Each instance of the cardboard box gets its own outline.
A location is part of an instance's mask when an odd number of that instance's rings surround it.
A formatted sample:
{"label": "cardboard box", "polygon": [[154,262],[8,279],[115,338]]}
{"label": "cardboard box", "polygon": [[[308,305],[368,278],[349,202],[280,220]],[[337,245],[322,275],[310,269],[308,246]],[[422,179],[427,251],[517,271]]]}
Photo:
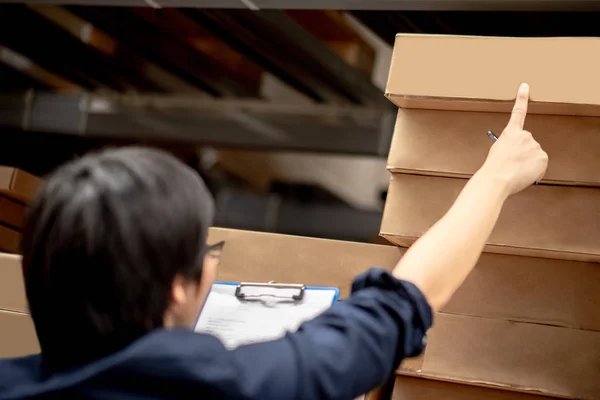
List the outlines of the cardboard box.
{"label": "cardboard box", "polygon": [[225,240],[225,245],[220,261],[218,279],[226,281],[276,282],[339,287],[342,298],[349,294],[351,284],[355,277],[373,266],[379,266],[391,271],[405,250],[390,246],[321,239],[276,234],[214,228],[209,233],[208,244]]}
{"label": "cardboard box", "polygon": [[[353,278],[373,265],[379,265],[387,269],[393,269],[404,250],[397,247],[296,237],[292,236],[219,229],[211,229],[208,241],[214,243],[223,240],[227,240],[221,259],[218,279],[236,281],[276,281],[288,283],[299,282],[311,285],[330,285],[339,287],[343,297],[348,294]],[[0,358],[34,353],[40,350],[37,341],[32,341],[31,336],[35,337],[35,330],[27,313],[27,305],[20,263],[20,256],[9,254],[0,254]]]}
{"label": "cardboard box", "polygon": [[21,266],[21,256],[13,254],[0,253],[0,310],[10,311],[20,313],[28,313],[28,308]]}
{"label": "cardboard box", "polygon": [[[511,321],[523,321],[600,331],[600,293],[597,289],[597,284],[600,280],[600,266],[596,264],[491,254],[484,254],[475,268],[444,310],[449,313],[462,314]],[[351,282],[357,275],[372,266],[379,266],[391,271],[405,250],[392,246],[387,246],[213,228],[210,232],[209,243],[226,240],[221,260],[218,279],[234,281],[267,281],[272,280],[288,283],[305,283],[311,285],[330,285],[339,287],[343,297],[348,295]],[[7,326],[2,321],[22,321],[24,317],[18,317],[13,314],[27,314],[27,307],[20,263],[20,256],[9,254],[0,254],[0,299],[1,327]],[[37,343],[34,347],[29,339],[34,326],[20,322],[10,329],[26,329],[22,336],[27,340],[29,352],[37,351]],[[8,340],[3,328],[0,332],[0,344]],[[0,350],[0,357],[7,356]]]}
{"label": "cardboard box", "polygon": [[395,42],[386,93],[389,99],[402,108],[412,108],[467,111],[510,112],[519,84],[526,81],[531,87],[530,113],[547,114],[600,116],[600,82],[597,78],[597,72],[600,68],[600,38],[510,38],[490,37],[398,34]]}
{"label": "cardboard box", "polygon": [[437,313],[434,328],[429,333],[428,344],[423,356],[402,365],[398,372],[402,374],[425,377],[453,382],[468,383],[544,395],[580,399],[600,399],[600,332],[595,332],[528,323],[505,321],[483,318]]}
{"label": "cardboard box", "polygon": [[[538,185],[531,187],[509,198],[488,241],[486,252],[594,262],[600,261],[600,212],[598,206],[600,202],[600,188],[595,188]],[[409,246],[443,216],[451,206],[467,181],[463,179],[447,178],[399,174],[392,174],[380,233],[387,239],[401,246]]]}
{"label": "cardboard box", "polygon": [[597,287],[600,280],[600,264],[550,259],[483,253],[477,265],[443,310],[448,313],[476,316],[501,320],[531,322],[548,325],[600,331],[600,292]]}
{"label": "cardboard box", "polygon": [[18,357],[28,355],[40,353],[40,348],[33,322],[28,314],[12,312],[10,311],[0,310],[0,358]]}
{"label": "cardboard box", "polygon": [[[483,254],[478,264],[445,308],[444,312],[515,321],[524,321],[600,331],[600,293],[597,289],[600,278],[600,265],[591,263],[493,254]],[[357,275],[373,266],[378,266],[391,271],[405,250],[391,246],[376,245],[235,230],[212,228],[209,234],[209,244],[225,239],[225,246],[221,258],[218,279],[230,281],[271,281],[338,286],[343,297],[348,295],[351,282]]]}
{"label": "cardboard box", "polygon": [[[388,170],[395,172],[454,177],[468,177],[475,173],[485,161],[492,143],[486,134],[489,129],[499,136],[509,119],[508,114],[496,113],[461,112],[399,109],[387,165]],[[600,146],[600,118],[592,117],[582,117],[529,115],[526,120],[525,128],[530,131],[548,154],[550,160],[547,172],[542,182],[558,184],[567,184],[600,186],[600,171],[598,157]]]}
{"label": "cardboard box", "polygon": [[21,235],[19,231],[15,230],[3,225],[0,225],[0,252],[19,253],[20,251],[20,245]]}
{"label": "cardboard box", "polygon": [[0,223],[6,225],[11,228],[18,229],[22,229],[25,223],[26,207],[21,203],[0,195]]}
{"label": "cardboard box", "polygon": [[0,193],[6,196],[17,200],[26,203],[32,200],[38,187],[42,183],[41,179],[20,169],[6,166],[0,166]]}
{"label": "cardboard box", "polygon": [[38,353],[39,351],[39,346],[33,322],[28,314],[28,309],[23,280],[21,265],[21,258],[19,255],[0,253],[0,358],[21,356]]}
{"label": "cardboard box", "polygon": [[[443,311],[451,313],[515,321],[526,321],[558,326],[600,331],[600,293],[597,289],[597,284],[600,280],[600,265],[592,263],[492,254],[482,254],[477,265]],[[226,241],[220,264],[218,279],[234,281],[274,281],[338,286],[345,297],[349,294],[350,285],[355,276],[372,266],[378,266],[391,271],[405,250],[395,247],[233,230],[213,228],[210,232],[209,242]],[[27,307],[20,263],[20,256],[9,254],[0,254],[0,309],[26,313]]]}
{"label": "cardboard box", "polygon": [[498,390],[484,387],[461,384],[404,376],[397,376],[391,400],[430,400],[434,399],[455,400],[548,400],[552,397],[541,396],[509,391],[503,390]]}

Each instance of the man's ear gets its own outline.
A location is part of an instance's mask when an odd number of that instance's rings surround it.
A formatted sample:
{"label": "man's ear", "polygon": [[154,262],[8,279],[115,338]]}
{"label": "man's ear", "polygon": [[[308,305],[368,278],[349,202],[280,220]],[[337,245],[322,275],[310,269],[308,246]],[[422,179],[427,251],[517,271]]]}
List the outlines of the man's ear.
{"label": "man's ear", "polygon": [[187,299],[188,294],[186,288],[187,281],[182,275],[178,274],[174,278],[171,289],[171,299],[174,304],[179,305],[185,303]]}

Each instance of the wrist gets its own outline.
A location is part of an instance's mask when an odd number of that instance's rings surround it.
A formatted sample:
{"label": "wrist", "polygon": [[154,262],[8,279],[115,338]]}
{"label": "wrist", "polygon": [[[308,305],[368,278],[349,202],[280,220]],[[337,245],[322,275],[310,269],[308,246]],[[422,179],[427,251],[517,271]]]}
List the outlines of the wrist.
{"label": "wrist", "polygon": [[511,192],[510,180],[506,175],[500,174],[495,171],[489,171],[485,165],[477,171],[471,179],[475,185],[479,186],[483,192],[496,198],[502,201],[504,201],[510,196]]}

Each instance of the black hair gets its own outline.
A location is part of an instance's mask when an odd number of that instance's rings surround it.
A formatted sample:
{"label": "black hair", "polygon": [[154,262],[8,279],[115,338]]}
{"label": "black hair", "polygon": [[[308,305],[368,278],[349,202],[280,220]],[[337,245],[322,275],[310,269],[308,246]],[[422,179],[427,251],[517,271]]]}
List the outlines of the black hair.
{"label": "black hair", "polygon": [[208,230],[214,214],[213,199],[199,175],[172,156],[158,150],[130,147],[86,155],[59,168],[45,181],[31,207],[22,238],[24,280],[31,313],[41,346],[44,364],[54,369],[76,366],[110,354],[124,347],[154,328],[163,327],[164,313],[169,305],[172,282],[178,274],[199,281]]}

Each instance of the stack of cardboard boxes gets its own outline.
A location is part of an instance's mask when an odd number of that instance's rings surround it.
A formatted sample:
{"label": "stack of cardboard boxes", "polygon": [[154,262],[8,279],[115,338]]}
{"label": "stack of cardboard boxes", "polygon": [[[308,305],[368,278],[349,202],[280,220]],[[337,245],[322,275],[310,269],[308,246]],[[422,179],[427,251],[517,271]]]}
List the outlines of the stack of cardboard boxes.
{"label": "stack of cardboard boxes", "polygon": [[23,227],[25,219],[26,204],[31,200],[35,192],[41,181],[40,179],[22,170],[16,168],[4,166],[0,166],[0,252],[18,253],[20,244],[20,231]]}
{"label": "stack of cardboard boxes", "polygon": [[29,315],[21,267],[21,256],[14,254],[0,253],[0,358],[9,357],[14,357],[32,354],[38,352],[39,348],[37,337],[32,321]]}
{"label": "stack of cardboard boxes", "polygon": [[[531,89],[531,100],[525,126],[549,154],[550,162],[545,179],[508,200],[477,267],[449,305],[436,316],[427,349],[422,357],[405,362],[399,371],[399,375],[488,387],[499,390],[484,398],[519,398],[526,393],[576,399],[600,399],[600,289],[600,189],[600,109],[600,39],[525,39],[414,35],[399,35],[396,40],[386,95],[400,107],[387,167],[392,173],[381,229],[381,235],[399,246],[409,247],[449,209],[467,180],[482,164],[492,144],[486,133],[489,129],[500,135],[507,121],[520,82],[529,82]],[[411,399],[410,391],[419,385],[412,384],[410,388],[397,388],[397,399]],[[479,398],[462,387],[453,399]]]}
{"label": "stack of cardboard boxes", "polygon": [[11,253],[20,253],[21,230],[25,221],[26,206],[32,199],[34,194],[41,182],[39,178],[20,169],[7,166],[0,166],[0,358],[28,354],[37,350],[37,338],[30,318],[27,313],[27,304],[24,293],[20,256]]}
{"label": "stack of cardboard boxes", "polygon": [[[446,307],[437,315],[423,356],[406,361],[399,369],[392,398],[399,400],[454,399],[530,400],[555,398],[600,399],[600,289],[600,188],[600,134],[600,108],[600,79],[594,81],[596,71],[600,71],[600,39],[493,39],[427,36],[400,36],[396,46],[387,95],[401,107],[388,167],[393,172],[381,233],[394,243],[407,247],[422,234],[448,209],[468,177],[481,165],[491,145],[486,133],[488,129],[500,134],[507,121],[512,99],[521,80],[531,83],[533,100],[526,125],[550,155],[550,166],[542,184],[528,189],[509,200],[478,264]],[[345,297],[354,277],[373,264],[391,270],[404,252],[404,248],[211,228],[209,243],[225,240],[218,279],[234,281],[272,281],[337,286]],[[19,256],[0,253],[0,358],[39,352],[35,331],[28,315]],[[25,203],[36,187],[24,172],[0,167],[0,195]],[[16,251],[18,241],[2,240],[2,250]],[[20,223],[0,224],[0,239],[4,228],[15,232]]]}

